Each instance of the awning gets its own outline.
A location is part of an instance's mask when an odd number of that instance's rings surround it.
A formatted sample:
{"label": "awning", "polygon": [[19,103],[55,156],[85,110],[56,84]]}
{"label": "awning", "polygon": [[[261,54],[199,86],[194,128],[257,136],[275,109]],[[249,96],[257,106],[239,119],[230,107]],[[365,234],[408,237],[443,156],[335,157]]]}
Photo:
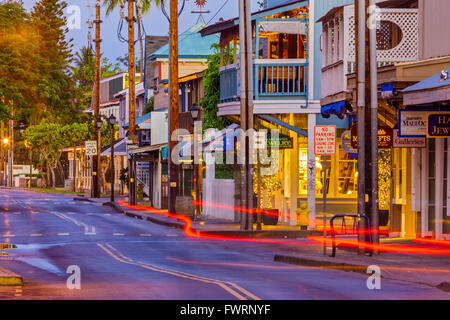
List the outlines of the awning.
{"label": "awning", "polygon": [[288,34],[299,34],[306,35],[306,23],[301,21],[291,21],[288,19],[281,19],[276,21],[270,21],[260,20],[259,23],[261,32],[268,32]]}
{"label": "awning", "polygon": [[404,105],[424,105],[422,106],[431,105],[437,103],[446,102],[450,101],[450,68],[448,68],[435,75],[402,90],[403,94],[403,101]]}
{"label": "awning", "polygon": [[[127,156],[127,149],[126,140],[127,139],[123,138],[116,141],[115,140],[114,147],[114,155],[117,156]],[[111,154],[111,145],[110,145],[106,147],[104,147],[101,151],[101,156],[110,156]]]}
{"label": "awning", "polygon": [[287,129],[297,133],[298,134],[303,136],[308,137],[308,135],[307,131],[297,128],[275,117],[268,115],[258,115],[258,117],[266,121],[274,123]]}
{"label": "awning", "polygon": [[337,102],[333,103],[321,107],[321,113],[323,118],[329,118],[331,114],[335,114],[339,119],[343,119],[344,115],[347,111],[352,112],[353,110],[352,105],[345,100]]}
{"label": "awning", "polygon": [[159,144],[155,145],[145,146],[129,150],[128,153],[131,154],[135,154],[160,150],[168,146],[167,142],[162,144]]}

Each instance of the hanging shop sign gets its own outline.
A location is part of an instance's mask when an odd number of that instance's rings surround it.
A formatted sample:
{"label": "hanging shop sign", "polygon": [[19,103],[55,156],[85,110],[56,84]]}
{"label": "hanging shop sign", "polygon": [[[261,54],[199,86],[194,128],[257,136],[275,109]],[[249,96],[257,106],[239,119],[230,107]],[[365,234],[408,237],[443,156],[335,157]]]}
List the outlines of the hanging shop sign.
{"label": "hanging shop sign", "polygon": [[283,134],[279,134],[278,137],[269,135],[268,133],[266,142],[267,148],[282,149],[292,149],[293,147],[293,140],[294,139],[289,136]]}
{"label": "hanging shop sign", "polygon": [[[378,129],[378,148],[392,148],[393,144],[393,131],[390,127],[386,126],[379,126]],[[357,149],[358,145],[357,128],[357,126],[353,126],[351,129],[351,146],[356,149]]]}
{"label": "hanging shop sign", "polygon": [[347,153],[353,153],[351,154],[357,153],[357,149],[352,147],[351,138],[351,131],[349,130],[345,130],[341,137],[342,147]]}
{"label": "hanging shop sign", "polygon": [[399,137],[398,134],[398,129],[394,129],[393,132],[393,148],[425,148],[426,146],[426,138],[408,137]]}
{"label": "hanging shop sign", "polygon": [[315,155],[334,155],[336,152],[336,126],[332,125],[326,126],[314,126],[314,145]]}
{"label": "hanging shop sign", "polygon": [[450,137],[450,112],[442,113],[427,113],[427,137],[432,138],[446,138]]}
{"label": "hanging shop sign", "polygon": [[413,111],[399,110],[398,115],[398,125],[399,129],[398,136],[401,137],[426,137],[427,129],[427,111]]}

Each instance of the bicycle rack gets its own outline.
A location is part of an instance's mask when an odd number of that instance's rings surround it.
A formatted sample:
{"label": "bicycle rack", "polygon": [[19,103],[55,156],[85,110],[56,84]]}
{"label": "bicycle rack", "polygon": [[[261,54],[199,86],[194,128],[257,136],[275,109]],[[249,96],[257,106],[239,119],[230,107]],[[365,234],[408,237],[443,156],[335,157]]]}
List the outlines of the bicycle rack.
{"label": "bicycle rack", "polygon": [[[368,230],[371,230],[369,218],[365,215],[357,214],[338,214],[333,216],[330,220],[330,225],[332,241],[332,252],[330,256],[331,257],[335,257],[336,253],[336,244],[335,239],[336,233],[334,227],[334,220],[337,218],[343,218],[342,226],[341,228],[346,230],[345,227],[345,217],[355,218],[354,219],[353,226],[353,230],[357,229],[358,231],[358,240],[359,238],[359,222],[361,218],[366,220],[367,226],[368,226]],[[369,244],[373,244],[371,232],[368,232],[369,238]],[[370,249],[369,252],[369,256],[372,256],[374,250]]]}

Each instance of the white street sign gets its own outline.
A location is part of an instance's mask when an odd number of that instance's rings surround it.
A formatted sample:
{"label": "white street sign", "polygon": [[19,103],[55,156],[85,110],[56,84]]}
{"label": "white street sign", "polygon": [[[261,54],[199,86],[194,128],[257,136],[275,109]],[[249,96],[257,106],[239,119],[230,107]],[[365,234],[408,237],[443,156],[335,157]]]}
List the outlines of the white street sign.
{"label": "white street sign", "polygon": [[92,156],[97,155],[97,141],[85,141],[86,155],[88,156]]}
{"label": "white street sign", "polygon": [[332,125],[327,126],[314,126],[314,145],[315,155],[334,155],[336,152],[336,126]]}

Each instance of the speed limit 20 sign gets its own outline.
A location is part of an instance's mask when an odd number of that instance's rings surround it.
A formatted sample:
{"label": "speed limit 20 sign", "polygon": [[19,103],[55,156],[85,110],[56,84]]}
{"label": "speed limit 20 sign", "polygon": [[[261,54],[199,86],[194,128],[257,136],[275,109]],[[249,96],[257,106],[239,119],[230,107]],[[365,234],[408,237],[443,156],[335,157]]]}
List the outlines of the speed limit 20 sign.
{"label": "speed limit 20 sign", "polygon": [[97,155],[97,141],[85,141],[86,155],[88,156],[92,156]]}

